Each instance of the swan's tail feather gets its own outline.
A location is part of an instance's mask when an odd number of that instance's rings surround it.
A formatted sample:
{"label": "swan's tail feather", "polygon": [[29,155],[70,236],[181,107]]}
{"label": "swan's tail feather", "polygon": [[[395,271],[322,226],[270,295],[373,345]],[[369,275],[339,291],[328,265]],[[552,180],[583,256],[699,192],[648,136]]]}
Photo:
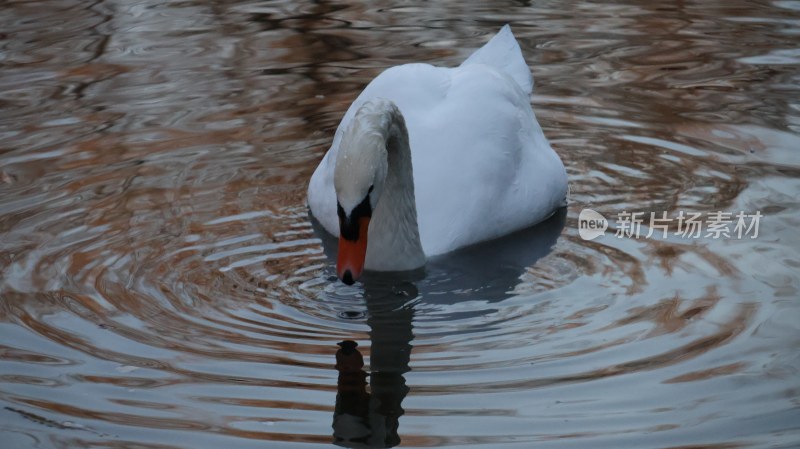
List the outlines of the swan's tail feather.
{"label": "swan's tail feather", "polygon": [[528,94],[532,93],[533,87],[533,78],[530,70],[523,56],[518,43],[512,33],[510,26],[506,23],[494,37],[482,47],[469,56],[462,64],[462,66],[476,63],[488,65],[509,75]]}

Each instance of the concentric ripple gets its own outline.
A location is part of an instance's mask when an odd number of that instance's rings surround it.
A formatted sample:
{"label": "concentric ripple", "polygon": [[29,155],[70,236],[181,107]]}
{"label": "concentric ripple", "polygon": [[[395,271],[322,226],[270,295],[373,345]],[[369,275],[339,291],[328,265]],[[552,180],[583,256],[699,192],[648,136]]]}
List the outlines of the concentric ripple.
{"label": "concentric ripple", "polygon": [[[106,2],[38,1],[9,3],[0,17],[0,424],[4,447],[71,448],[369,447],[788,448],[800,446],[800,320],[797,223],[800,216],[800,142],[796,40],[800,21],[797,2],[586,3],[389,3],[373,6],[317,2]],[[430,260],[424,270],[398,275],[370,273],[355,287],[337,282],[332,264],[336,241],[322,232],[305,207],[305,186],[346,108],[365,83],[387,66],[418,60],[455,65],[504,22],[511,22],[537,79],[533,104],[546,135],[565,162],[571,180],[569,206],[535,228]],[[705,217],[718,212],[762,213],[758,238],[684,238],[673,221],[666,237],[619,238],[621,213],[698,213]],[[607,234],[590,241],[579,237],[579,214],[588,207],[609,219]]]}

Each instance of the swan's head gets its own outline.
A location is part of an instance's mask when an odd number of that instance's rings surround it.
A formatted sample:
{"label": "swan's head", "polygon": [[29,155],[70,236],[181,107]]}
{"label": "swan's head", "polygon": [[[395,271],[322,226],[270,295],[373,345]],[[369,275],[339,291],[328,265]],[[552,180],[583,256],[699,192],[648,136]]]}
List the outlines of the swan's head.
{"label": "swan's head", "polygon": [[359,278],[363,270],[366,256],[368,231],[370,220],[383,190],[388,168],[385,128],[382,124],[371,122],[382,119],[381,115],[370,114],[370,110],[374,105],[367,103],[357,113],[348,129],[343,134],[338,151],[334,173],[334,183],[337,199],[337,209],[340,227],[339,247],[337,262],[337,275],[344,283],[351,285]]}

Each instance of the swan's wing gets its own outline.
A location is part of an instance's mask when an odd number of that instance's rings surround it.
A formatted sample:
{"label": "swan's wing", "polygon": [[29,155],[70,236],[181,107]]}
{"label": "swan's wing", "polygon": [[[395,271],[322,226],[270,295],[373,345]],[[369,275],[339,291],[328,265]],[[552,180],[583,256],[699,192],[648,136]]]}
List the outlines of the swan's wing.
{"label": "swan's wing", "polygon": [[547,141],[533,114],[528,96],[510,76],[491,67],[476,63],[449,70],[450,86],[441,102],[424,113],[423,120],[409,122],[421,240],[427,254],[438,254],[471,244],[497,237],[534,224],[548,217],[564,198],[566,187],[566,174],[562,163]]}
{"label": "swan's wing", "polygon": [[462,63],[462,67],[472,64],[484,64],[508,75],[520,86],[525,93],[531,94],[533,89],[533,78],[517,41],[513,35],[509,25],[505,25],[495,36],[481,48],[477,50]]}

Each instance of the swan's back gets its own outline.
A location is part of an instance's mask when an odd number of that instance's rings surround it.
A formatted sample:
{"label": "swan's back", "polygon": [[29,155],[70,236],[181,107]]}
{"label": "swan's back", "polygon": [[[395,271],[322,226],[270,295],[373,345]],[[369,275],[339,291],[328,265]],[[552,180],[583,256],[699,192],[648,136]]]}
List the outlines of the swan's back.
{"label": "swan's back", "polygon": [[314,215],[330,233],[337,234],[336,200],[332,182],[333,165],[342,134],[361,105],[372,98],[385,98],[394,102],[405,117],[411,149],[420,235],[425,253],[430,256],[503,235],[542,221],[563,203],[566,193],[566,176],[563,165],[546,140],[530,106],[529,98],[533,78],[507,25],[488,43],[457,68],[442,68],[424,64],[408,64],[387,69],[372,81],[352,104],[338,128],[331,148],[313,176],[309,190],[309,204]]}

